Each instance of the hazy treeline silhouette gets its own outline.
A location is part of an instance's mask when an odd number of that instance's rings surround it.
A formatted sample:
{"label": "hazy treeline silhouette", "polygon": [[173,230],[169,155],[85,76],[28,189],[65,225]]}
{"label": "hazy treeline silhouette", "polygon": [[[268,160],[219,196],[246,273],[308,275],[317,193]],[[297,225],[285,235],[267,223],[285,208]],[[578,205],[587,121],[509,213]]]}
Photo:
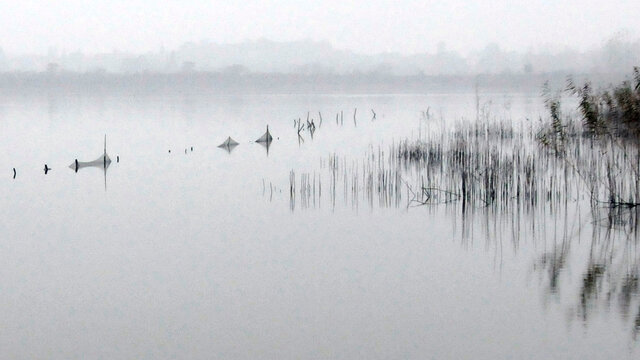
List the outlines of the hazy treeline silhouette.
{"label": "hazy treeline silhouette", "polygon": [[570,48],[533,50],[519,52],[507,50],[494,43],[465,55],[447,49],[446,44],[439,43],[435,52],[409,55],[390,53],[367,55],[336,49],[328,43],[309,41],[276,42],[263,39],[233,44],[220,44],[204,41],[196,43],[191,42],[170,50],[162,48],[157,51],[137,54],[115,51],[109,53],[87,54],[77,51],[63,51],[53,48],[45,55],[16,55],[5,53],[0,48],[0,72],[72,72],[100,74],[105,73],[173,73],[199,71],[229,74],[260,73],[277,73],[307,75],[350,74],[362,73],[372,75],[446,75],[544,73],[560,72],[569,73],[607,73],[620,69],[629,69],[640,56],[640,39],[631,39],[630,35],[616,34],[598,48],[585,51]]}

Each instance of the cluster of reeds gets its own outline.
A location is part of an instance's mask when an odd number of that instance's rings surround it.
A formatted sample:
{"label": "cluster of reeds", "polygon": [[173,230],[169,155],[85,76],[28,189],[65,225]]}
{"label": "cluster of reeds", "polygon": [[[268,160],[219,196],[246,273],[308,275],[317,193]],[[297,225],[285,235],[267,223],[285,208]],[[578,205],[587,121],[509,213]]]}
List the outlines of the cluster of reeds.
{"label": "cluster of reeds", "polygon": [[462,126],[449,132],[440,132],[433,136],[411,141],[406,140],[393,147],[393,151],[403,172],[407,186],[411,188],[414,195],[412,201],[414,205],[422,205],[454,202],[460,202],[463,211],[470,207],[490,207],[508,209],[513,205],[531,207],[546,201],[556,203],[567,199],[573,195],[566,191],[577,180],[567,174],[565,166],[547,152],[540,149],[533,143],[533,131],[515,130],[510,122],[497,122],[495,123],[475,123]]}
{"label": "cluster of reeds", "polygon": [[575,83],[571,77],[567,81],[566,92],[578,98],[579,102],[578,108],[581,114],[584,132],[588,136],[611,134],[618,137],[633,137],[637,139],[640,137],[640,68],[635,67],[633,71],[633,80],[627,80],[612,88],[596,92],[588,81],[581,86]]}
{"label": "cluster of reeds", "polygon": [[406,193],[405,204],[410,206],[452,203],[460,203],[463,212],[470,208],[489,207],[510,211],[515,207],[531,208],[543,203],[553,207],[568,201],[587,197],[593,206],[634,207],[640,202],[640,183],[637,178],[640,165],[640,146],[609,137],[599,138],[576,136],[576,132],[562,123],[559,105],[552,101],[547,105],[556,113],[554,120],[563,133],[555,137],[553,146],[541,141],[538,129],[513,126],[511,121],[488,121],[460,124],[454,129],[434,131],[420,138],[395,142],[387,149],[371,147],[359,160],[333,154],[321,162],[323,170],[296,178],[293,172],[291,181],[292,197],[296,196],[306,204],[320,204],[321,194],[309,191],[309,187],[320,187],[323,179],[328,179],[328,194],[332,204],[342,192],[344,201],[357,205],[362,200],[372,205],[377,197],[379,206],[398,206]]}
{"label": "cluster of reeds", "polygon": [[516,130],[507,122],[500,123],[468,125],[449,131],[442,131],[421,139],[407,140],[391,144],[388,149],[370,147],[361,159],[352,159],[334,154],[321,161],[321,170],[317,173],[304,173],[299,177],[292,171],[290,178],[290,198],[300,200],[303,206],[320,203],[321,194],[311,190],[312,186],[319,188],[323,179],[329,184],[327,193],[333,206],[341,194],[344,201],[356,206],[361,201],[382,207],[399,205],[403,203],[409,206],[450,203],[461,203],[463,211],[471,207],[490,207],[506,209],[513,204],[531,207],[545,201],[557,202],[571,195],[566,189],[577,179],[566,175],[566,165],[547,152],[534,145],[532,132],[527,136]]}
{"label": "cluster of reeds", "polygon": [[[293,124],[297,132],[299,145],[305,142],[303,135],[306,130],[312,140],[314,135],[318,128],[322,127],[323,120],[322,113],[318,110],[318,121],[316,124],[316,119],[312,116],[310,112],[307,112],[305,122],[302,121],[302,118],[294,119]],[[344,112],[345,111],[341,110],[336,113],[336,125],[343,126],[344,124]],[[354,126],[357,126],[357,108],[354,108],[353,116],[353,120]],[[371,121],[374,121],[377,117],[377,113],[372,109],[371,110],[372,116]]]}
{"label": "cluster of reeds", "polygon": [[[533,268],[548,282],[548,295],[553,296],[566,292],[573,284],[565,279],[570,258],[577,255],[572,249],[576,242],[590,241],[590,251],[581,268],[578,292],[572,311],[584,325],[600,307],[615,301],[624,320],[629,319],[634,340],[640,333],[640,258],[637,254],[640,193],[640,148],[634,122],[635,100],[631,90],[637,91],[639,80],[636,69],[636,88],[626,84],[613,92],[615,101],[604,108],[592,106],[595,99],[590,87],[586,86],[575,92],[579,97],[580,118],[573,119],[561,112],[560,93],[553,93],[545,87],[545,104],[550,116],[541,128],[516,129],[508,122],[491,122],[485,119],[461,127],[448,133],[441,131],[429,137],[403,141],[395,148],[404,181],[410,183],[415,193],[412,202],[419,205],[449,203],[460,204],[462,238],[473,239],[473,228],[479,226],[486,231],[486,242],[493,240],[497,255],[502,252],[502,233],[516,247],[520,237],[530,237],[533,241],[556,244],[537,258]],[[473,216],[464,216],[469,208],[478,209],[491,220],[474,225]],[[575,222],[581,212],[590,213],[586,221]],[[590,233],[580,233],[582,227],[591,227]]]}
{"label": "cluster of reeds", "polygon": [[295,210],[296,204],[296,200],[300,201],[303,208],[307,208],[312,206],[316,207],[316,200],[319,207],[320,203],[319,202],[322,196],[322,183],[320,175],[313,171],[313,174],[307,173],[302,173],[299,177],[300,180],[299,185],[296,179],[296,173],[292,170],[290,173],[290,183],[289,187],[290,191],[290,207],[292,211]]}
{"label": "cluster of reeds", "polygon": [[[392,166],[388,155],[380,148],[374,149],[372,146],[362,159],[353,159],[333,153],[320,162],[320,171],[304,172],[298,175],[292,170],[290,174],[290,198],[292,211],[298,201],[303,208],[314,207],[320,207],[324,199],[330,202],[330,206],[334,208],[339,200],[355,208],[359,207],[361,202],[365,202],[372,207],[376,204],[381,207],[400,206],[404,187],[399,168]],[[323,182],[327,184],[327,191],[322,191]]]}
{"label": "cluster of reeds", "polygon": [[[553,142],[554,138],[579,135],[586,137],[602,136],[607,135],[618,137],[640,139],[640,68],[634,67],[632,80],[626,80],[615,86],[599,90],[595,89],[589,81],[581,85],[576,83],[572,77],[567,78],[565,90],[561,92],[552,92],[547,82],[544,86],[542,94],[549,113],[549,123],[542,133],[544,141]],[[579,125],[572,118],[562,119],[561,112],[561,98],[562,92],[577,99],[577,109],[581,117]],[[568,127],[572,127],[570,132]]]}
{"label": "cluster of reeds", "polygon": [[584,182],[593,200],[598,203],[606,202],[611,207],[619,206],[634,207],[640,204],[640,148],[637,143],[640,138],[640,69],[634,68],[633,83],[628,80],[613,88],[596,92],[589,82],[579,87],[572,79],[568,79],[565,91],[577,97],[580,120],[568,116],[563,118],[560,111],[560,93],[553,94],[546,85],[543,92],[546,106],[549,112],[549,119],[537,134],[537,139],[545,148],[550,149],[559,157],[569,164]]}
{"label": "cluster of reeds", "polygon": [[[638,237],[640,190],[637,171],[640,167],[640,146],[626,136],[602,135],[596,127],[590,130],[578,121],[572,121],[562,114],[559,94],[553,94],[545,104],[551,115],[546,127],[535,128],[529,123],[520,122],[516,125],[507,119],[495,121],[484,115],[476,122],[459,123],[455,128],[433,128],[416,138],[395,142],[384,148],[371,146],[361,157],[352,158],[334,153],[320,161],[319,169],[297,175],[293,170],[290,175],[290,195],[292,211],[297,201],[302,208],[317,207],[327,199],[332,208],[341,200],[355,208],[364,203],[371,207],[406,207],[437,205],[453,215],[453,224],[465,245],[472,241],[477,230],[486,231],[483,239],[496,250],[496,260],[502,255],[503,240],[516,251],[523,240],[554,244],[537,257],[533,267],[548,283],[548,294],[556,296],[574,283],[565,280],[567,266],[575,252],[576,237],[581,242],[591,240],[591,251],[583,265],[573,312],[585,324],[598,306],[599,299],[616,299],[623,314],[633,323],[633,336],[640,334],[640,311],[637,297],[640,291],[640,258],[635,250]],[[583,118],[595,116],[585,104]],[[580,233],[582,228],[591,228],[591,232]],[[581,219],[581,213],[589,214],[585,220]]]}
{"label": "cluster of reeds", "polygon": [[[586,324],[600,307],[615,301],[626,325],[631,323],[634,340],[640,333],[640,257],[637,252],[640,218],[638,169],[640,165],[640,149],[637,143],[624,137],[583,135],[578,126],[569,126],[558,105],[554,105],[563,133],[557,136],[557,146],[539,146],[539,129],[515,129],[508,123],[477,123],[465,125],[449,132],[440,132],[422,139],[406,140],[394,147],[403,179],[415,192],[411,202],[415,205],[443,204],[462,211],[457,219],[463,239],[473,241],[474,233],[481,229],[486,231],[484,239],[496,249],[496,256],[501,256],[504,237],[516,250],[521,237],[541,244],[555,244],[536,259],[534,268],[548,284],[548,295],[553,296],[568,292],[574,297],[573,283],[567,279],[567,267],[571,261],[580,268],[577,296],[571,303],[571,310],[581,322]],[[585,241],[591,248],[587,258],[578,263],[570,258],[583,255],[572,248]],[[468,209],[488,220],[478,222]],[[586,214],[586,219],[581,219],[581,213]]]}

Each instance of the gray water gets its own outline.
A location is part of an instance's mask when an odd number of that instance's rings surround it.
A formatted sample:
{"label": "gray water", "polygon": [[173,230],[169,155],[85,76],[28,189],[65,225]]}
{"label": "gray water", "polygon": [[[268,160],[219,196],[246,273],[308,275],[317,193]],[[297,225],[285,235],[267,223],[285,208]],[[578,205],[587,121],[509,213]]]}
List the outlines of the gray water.
{"label": "gray water", "polygon": [[[638,355],[639,307],[637,281],[624,276],[637,270],[637,235],[616,228],[600,229],[593,211],[576,200],[560,210],[541,207],[528,214],[493,213],[480,208],[463,217],[457,205],[409,206],[403,189],[398,200],[384,203],[339,187],[332,192],[327,170],[330,157],[359,162],[370,153],[385,152],[401,139],[418,138],[430,126],[450,127],[461,121],[472,121],[480,110],[524,128],[533,126],[544,111],[538,94],[490,94],[459,93],[426,95],[370,95],[124,96],[96,97],[88,95],[11,96],[0,99],[0,348],[2,359],[160,359],[169,358],[192,359],[375,359],[634,358]],[[317,179],[317,187],[305,202],[289,191],[292,171],[299,185],[303,173]],[[111,166],[73,170],[67,167],[75,160],[90,161],[102,155],[105,133]],[[611,268],[587,291],[590,265],[603,256]],[[312,139],[305,131],[299,141],[293,119],[305,121],[308,113],[318,127]],[[268,126],[275,139],[268,149],[254,142]],[[241,144],[229,153],[218,147],[229,135]],[[344,120],[336,124],[336,113],[342,111]],[[423,120],[428,108],[431,126]],[[45,176],[44,163],[53,169]]]}

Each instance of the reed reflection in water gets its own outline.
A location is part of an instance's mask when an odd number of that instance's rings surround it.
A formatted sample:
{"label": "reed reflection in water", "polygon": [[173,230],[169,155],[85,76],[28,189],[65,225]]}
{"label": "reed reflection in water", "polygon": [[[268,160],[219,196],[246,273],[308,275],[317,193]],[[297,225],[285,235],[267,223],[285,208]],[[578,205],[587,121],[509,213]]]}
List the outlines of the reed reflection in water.
{"label": "reed reflection in water", "polygon": [[635,342],[640,332],[640,254],[637,250],[640,215],[635,204],[638,199],[637,165],[640,161],[638,146],[612,139],[593,139],[582,137],[576,130],[564,144],[562,153],[539,142],[539,130],[533,125],[524,123],[515,128],[512,122],[493,122],[460,123],[452,130],[434,129],[417,138],[394,142],[387,148],[370,146],[360,159],[334,153],[321,159],[316,169],[309,172],[290,171],[288,196],[291,211],[311,210],[325,206],[335,211],[338,206],[350,207],[355,211],[362,209],[395,208],[399,211],[423,212],[427,216],[436,211],[444,211],[451,219],[453,235],[463,248],[473,247],[475,241],[484,241],[483,246],[491,250],[499,270],[504,251],[517,253],[523,245],[536,248],[535,255],[530,259],[531,273],[545,289],[546,304],[555,303],[566,308],[568,326],[576,319],[586,327],[595,313],[615,309]]}

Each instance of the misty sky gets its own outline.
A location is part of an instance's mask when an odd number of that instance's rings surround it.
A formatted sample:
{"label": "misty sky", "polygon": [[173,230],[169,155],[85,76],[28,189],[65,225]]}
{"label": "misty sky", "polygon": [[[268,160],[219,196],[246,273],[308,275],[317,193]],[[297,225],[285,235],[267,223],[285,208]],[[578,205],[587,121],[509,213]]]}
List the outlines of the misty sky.
{"label": "misty sky", "polygon": [[640,1],[544,0],[449,1],[373,0],[336,0],[316,1],[300,0],[262,1],[146,0],[5,0],[0,3],[0,47],[7,53],[45,53],[52,47],[69,52],[79,50],[87,53],[119,51],[141,52],[165,48],[172,49],[187,41],[208,40],[221,43],[232,43],[262,38],[278,41],[309,39],[329,42],[338,48],[367,54],[391,51],[407,54],[434,51],[440,41],[446,42],[447,48],[465,53],[480,48],[493,41],[510,50],[538,49],[549,44],[583,49],[599,45],[617,31],[624,30],[635,38],[640,32]]}

